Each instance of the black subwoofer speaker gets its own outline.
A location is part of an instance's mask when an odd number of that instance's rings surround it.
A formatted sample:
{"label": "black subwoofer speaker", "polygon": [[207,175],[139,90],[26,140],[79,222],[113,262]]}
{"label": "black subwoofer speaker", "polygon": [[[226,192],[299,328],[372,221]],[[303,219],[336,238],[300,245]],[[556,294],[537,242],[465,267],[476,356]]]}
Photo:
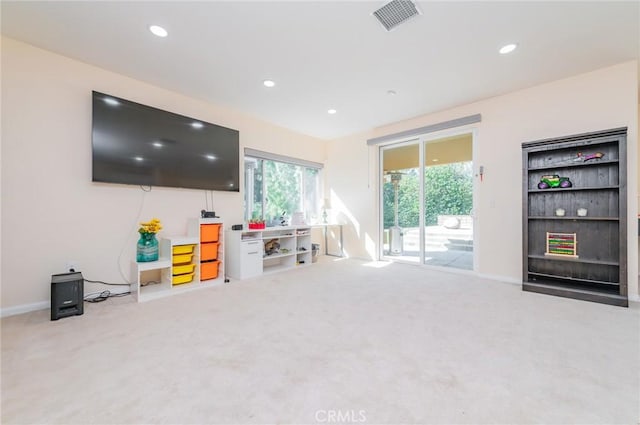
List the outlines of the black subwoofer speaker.
{"label": "black subwoofer speaker", "polygon": [[80,272],[71,272],[73,273],[58,274],[52,275],[51,286],[51,320],[57,320],[64,317],[83,314],[84,292],[83,284],[84,280]]}

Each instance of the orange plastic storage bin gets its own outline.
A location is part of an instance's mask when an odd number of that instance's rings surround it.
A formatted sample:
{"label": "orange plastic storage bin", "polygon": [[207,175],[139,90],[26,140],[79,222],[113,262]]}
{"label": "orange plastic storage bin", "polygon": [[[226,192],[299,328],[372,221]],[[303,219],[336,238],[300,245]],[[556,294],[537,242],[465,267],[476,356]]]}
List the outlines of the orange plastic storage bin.
{"label": "orange plastic storage bin", "polygon": [[201,280],[217,279],[219,271],[220,261],[211,261],[213,262],[201,263]]}
{"label": "orange plastic storage bin", "polygon": [[219,242],[219,237],[221,224],[201,224],[200,230],[201,242]]}
{"label": "orange plastic storage bin", "polygon": [[218,256],[219,244],[217,243],[201,243],[201,248],[200,257],[201,261],[206,261],[217,260]]}

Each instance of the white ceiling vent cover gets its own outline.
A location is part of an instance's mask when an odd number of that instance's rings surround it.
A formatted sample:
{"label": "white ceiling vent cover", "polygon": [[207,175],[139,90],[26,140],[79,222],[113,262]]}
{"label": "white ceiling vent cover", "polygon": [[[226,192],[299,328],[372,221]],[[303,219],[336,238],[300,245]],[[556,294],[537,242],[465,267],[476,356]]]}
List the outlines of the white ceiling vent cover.
{"label": "white ceiling vent cover", "polygon": [[412,18],[421,14],[415,4],[409,0],[393,0],[374,12],[372,13],[384,27],[388,31],[389,31],[404,22]]}

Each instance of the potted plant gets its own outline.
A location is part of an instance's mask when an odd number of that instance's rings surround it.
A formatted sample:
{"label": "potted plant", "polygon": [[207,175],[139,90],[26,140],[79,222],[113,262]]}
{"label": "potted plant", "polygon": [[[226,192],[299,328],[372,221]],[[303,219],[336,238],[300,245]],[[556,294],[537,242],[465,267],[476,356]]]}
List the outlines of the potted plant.
{"label": "potted plant", "polygon": [[162,228],[160,220],[156,218],[154,218],[147,222],[140,223],[140,227],[138,231],[140,238],[137,243],[136,258],[138,262],[144,262],[157,261],[159,253],[158,241],[156,235]]}

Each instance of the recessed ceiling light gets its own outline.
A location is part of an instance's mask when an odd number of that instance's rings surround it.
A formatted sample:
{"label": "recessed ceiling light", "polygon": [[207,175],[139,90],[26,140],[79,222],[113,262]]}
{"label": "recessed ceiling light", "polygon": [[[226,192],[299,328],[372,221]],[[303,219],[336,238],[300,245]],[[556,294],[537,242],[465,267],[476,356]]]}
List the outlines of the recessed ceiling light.
{"label": "recessed ceiling light", "polygon": [[167,30],[166,30],[162,27],[155,25],[151,25],[150,27],[149,25],[149,30],[155,35],[159,37],[166,37],[168,34]]}
{"label": "recessed ceiling light", "polygon": [[139,162],[143,161],[145,159],[142,157],[138,156],[133,158],[135,159],[135,160]]}
{"label": "recessed ceiling light", "polygon": [[389,90],[388,89],[387,94],[391,96],[394,96],[398,93],[394,90]]}
{"label": "recessed ceiling light", "polygon": [[214,160],[217,158],[214,155],[208,154],[204,156],[206,157],[206,158],[210,160]]}
{"label": "recessed ceiling light", "polygon": [[157,141],[156,141],[152,143],[153,146],[157,148],[159,148],[163,147],[163,144],[161,142]]}
{"label": "recessed ceiling light", "polygon": [[499,53],[502,54],[507,54],[513,52],[518,46],[517,44],[513,43],[512,43],[504,46],[499,49]]}
{"label": "recessed ceiling light", "polygon": [[268,79],[263,81],[263,85],[270,88],[275,86],[275,82],[272,80],[268,80]]}
{"label": "recessed ceiling light", "polygon": [[330,109],[326,112],[329,114],[336,114],[337,112],[337,110],[335,109]]}
{"label": "recessed ceiling light", "polygon": [[193,128],[200,129],[204,127],[204,124],[196,121],[197,122],[192,122],[191,125]]}
{"label": "recessed ceiling light", "polygon": [[107,104],[112,106],[116,106],[120,104],[121,103],[117,100],[113,98],[109,97],[106,97],[102,100]]}

